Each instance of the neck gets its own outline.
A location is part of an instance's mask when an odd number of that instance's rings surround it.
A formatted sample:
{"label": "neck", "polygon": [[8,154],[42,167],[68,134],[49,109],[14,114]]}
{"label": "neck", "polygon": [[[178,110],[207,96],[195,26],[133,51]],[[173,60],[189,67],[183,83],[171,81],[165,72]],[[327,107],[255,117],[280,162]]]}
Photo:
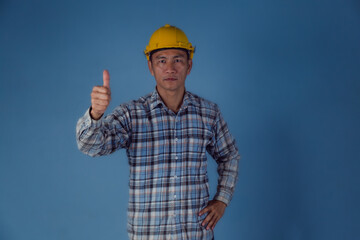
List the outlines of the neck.
{"label": "neck", "polygon": [[167,107],[175,113],[176,113],[180,110],[185,92],[185,88],[184,88],[179,91],[169,91],[163,90],[160,88],[156,87],[157,90],[161,98]]}

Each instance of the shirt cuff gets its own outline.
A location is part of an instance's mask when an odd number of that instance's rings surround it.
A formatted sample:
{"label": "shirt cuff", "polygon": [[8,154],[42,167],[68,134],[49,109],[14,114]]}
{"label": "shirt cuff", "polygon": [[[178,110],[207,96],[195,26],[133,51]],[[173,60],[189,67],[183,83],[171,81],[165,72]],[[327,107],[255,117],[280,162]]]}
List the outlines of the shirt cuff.
{"label": "shirt cuff", "polygon": [[101,126],[102,122],[102,116],[100,119],[96,120],[92,118],[90,114],[91,108],[90,106],[86,112],[85,111],[84,117],[84,121],[85,125],[86,125],[92,128],[99,128]]}
{"label": "shirt cuff", "polygon": [[232,195],[224,191],[220,191],[216,193],[214,197],[214,200],[222,201],[223,202],[228,206],[231,200],[232,196]]}

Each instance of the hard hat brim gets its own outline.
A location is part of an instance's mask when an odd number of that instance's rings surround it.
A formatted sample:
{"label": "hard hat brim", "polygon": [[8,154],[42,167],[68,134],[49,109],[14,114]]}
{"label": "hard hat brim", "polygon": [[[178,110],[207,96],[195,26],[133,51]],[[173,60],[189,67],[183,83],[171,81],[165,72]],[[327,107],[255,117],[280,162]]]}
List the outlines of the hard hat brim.
{"label": "hard hat brim", "polygon": [[162,48],[156,49],[152,51],[151,51],[147,54],[146,55],[148,58],[148,60],[152,58],[150,57],[157,52],[164,50],[174,49],[177,50],[181,50],[185,52],[186,52],[187,55],[189,59],[192,59],[192,55],[194,51],[196,49],[194,48],[193,48],[194,50],[192,51],[188,49],[182,48],[171,47],[167,48]]}

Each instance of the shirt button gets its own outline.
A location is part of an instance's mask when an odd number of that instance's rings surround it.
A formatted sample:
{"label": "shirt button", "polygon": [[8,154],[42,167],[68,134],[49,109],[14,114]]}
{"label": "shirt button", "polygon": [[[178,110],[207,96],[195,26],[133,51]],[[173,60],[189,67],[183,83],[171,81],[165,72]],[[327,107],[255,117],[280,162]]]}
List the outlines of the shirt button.
{"label": "shirt button", "polygon": [[176,199],[176,195],[174,195],[174,199]]}
{"label": "shirt button", "polygon": [[174,175],[175,180],[177,177],[177,175]]}
{"label": "shirt button", "polygon": [[178,156],[175,156],[175,159],[178,159]]}
{"label": "shirt button", "polygon": [[175,142],[179,141],[178,140],[178,138],[175,138]]}

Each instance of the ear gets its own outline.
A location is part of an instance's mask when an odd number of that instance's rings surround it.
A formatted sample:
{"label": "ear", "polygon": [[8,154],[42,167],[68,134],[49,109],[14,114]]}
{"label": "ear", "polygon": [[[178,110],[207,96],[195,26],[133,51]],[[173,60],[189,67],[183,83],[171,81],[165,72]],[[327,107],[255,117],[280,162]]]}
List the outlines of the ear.
{"label": "ear", "polygon": [[152,63],[149,59],[148,62],[148,67],[150,72],[152,76],[154,76],[154,72],[152,67]]}
{"label": "ear", "polygon": [[192,67],[192,59],[189,59],[188,62],[188,66],[187,75],[189,75],[191,71]]}

